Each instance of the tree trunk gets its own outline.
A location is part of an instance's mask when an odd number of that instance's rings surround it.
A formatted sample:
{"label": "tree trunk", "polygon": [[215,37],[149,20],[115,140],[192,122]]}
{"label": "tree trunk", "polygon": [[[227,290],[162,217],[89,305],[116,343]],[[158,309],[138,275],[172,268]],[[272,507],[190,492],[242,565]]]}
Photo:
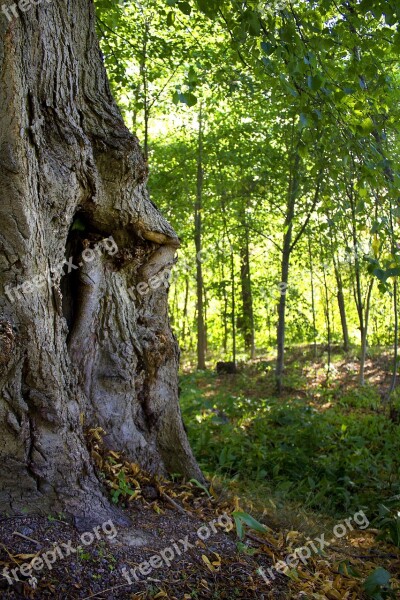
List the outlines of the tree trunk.
{"label": "tree trunk", "polygon": [[313,345],[314,359],[318,358],[317,357],[317,343],[316,314],[315,300],[314,277],[314,269],[313,264],[311,244],[310,233],[308,233],[308,249],[309,259],[310,273],[311,295],[311,304],[313,324]]}
{"label": "tree trunk", "polygon": [[197,301],[197,368],[200,370],[206,370],[205,356],[206,352],[206,336],[204,314],[204,299],[203,295],[204,283],[201,257],[202,247],[202,217],[203,185],[203,133],[202,110],[200,107],[199,118],[198,141],[197,174],[197,182],[195,212],[195,231],[196,263]]}
{"label": "tree trunk", "polygon": [[[391,381],[389,389],[387,393],[386,401],[391,400],[392,393],[394,392],[396,385],[398,365],[398,315],[397,298],[398,294],[397,285],[397,278],[394,278],[393,287],[393,299],[394,321],[394,346],[393,367]],[[392,401],[391,404],[392,407]]]}
{"label": "tree trunk", "polygon": [[350,202],[351,214],[352,219],[351,224],[352,239],[354,256],[354,267],[355,285],[354,294],[359,321],[359,327],[361,335],[360,361],[359,374],[359,381],[360,385],[365,385],[365,365],[367,350],[367,339],[370,299],[372,291],[373,279],[368,285],[364,306],[361,282],[361,270],[359,254],[359,248],[357,240],[356,205],[355,199],[353,183],[351,183],[347,191],[347,194]]}
{"label": "tree trunk", "polygon": [[[178,244],[176,234],[151,202],[146,189],[147,170],[137,139],[127,130],[111,95],[96,38],[93,3],[77,0],[72,5],[62,0],[51,4],[42,2],[28,12],[17,11],[18,16],[0,19],[1,106],[0,125],[1,146],[0,211],[2,221],[0,267],[0,284],[7,294],[0,298],[0,511],[63,511],[82,519],[109,519],[112,509],[93,470],[83,434],[83,427],[100,426],[107,432],[106,443],[154,472],[177,471],[188,477],[202,477],[186,439],[178,402],[178,348],[169,326],[166,285],[146,286],[146,281],[171,267]],[[59,266],[66,258],[70,265],[62,274]],[[114,241],[102,242],[111,235]]]}
{"label": "tree trunk", "polygon": [[[278,307],[278,318],[277,341],[277,353],[276,376],[276,387],[279,394],[282,390],[282,380],[284,368],[284,352],[285,340],[286,318],[286,293],[281,293],[279,298]],[[282,255],[281,270],[281,282],[287,285],[289,276],[290,245],[292,229],[292,225],[290,225],[285,235],[284,247]]]}
{"label": "tree trunk", "polygon": [[341,322],[342,331],[343,339],[343,348],[345,352],[348,352],[350,348],[347,320],[345,301],[344,297],[343,288],[343,283],[339,268],[338,262],[336,262],[334,257],[334,267],[335,275],[337,286],[337,298],[340,316]]}
{"label": "tree trunk", "polygon": [[[329,379],[331,367],[331,323],[329,301],[329,291],[327,283],[326,265],[323,263],[323,278],[325,302],[325,308],[324,310],[326,319],[327,329],[327,347],[328,359],[327,380]],[[321,246],[322,248],[322,242],[320,242]]]}
{"label": "tree trunk", "polygon": [[281,291],[278,304],[277,350],[276,375],[276,389],[279,394],[282,389],[282,381],[284,369],[284,351],[286,323],[286,294],[289,277],[290,259],[293,248],[292,242],[293,228],[293,224],[295,213],[295,204],[298,192],[299,182],[299,176],[298,172],[300,161],[299,155],[296,150],[292,167],[290,171],[290,175],[288,192],[286,217],[284,225],[284,232],[281,265],[281,284],[285,284]]}
{"label": "tree trunk", "polygon": [[220,270],[221,271],[220,276],[220,287],[222,295],[223,303],[223,311],[222,315],[223,323],[223,347],[224,353],[226,356],[228,349],[228,303],[227,284],[225,276],[225,263],[224,259],[225,257],[224,253],[220,252],[219,258]]}
{"label": "tree trunk", "polygon": [[186,272],[185,279],[185,292],[184,301],[183,316],[183,320],[182,339],[186,341],[186,332],[188,331],[190,337],[190,328],[188,320],[188,312],[189,290],[190,287],[189,282],[189,276]]}
{"label": "tree trunk", "polygon": [[142,81],[143,89],[144,117],[144,134],[143,151],[146,163],[148,159],[149,147],[149,130],[150,110],[150,106],[148,88],[147,65],[147,49],[149,34],[149,23],[145,18],[142,46],[142,55],[140,68],[140,72]]}
{"label": "tree trunk", "polygon": [[236,363],[236,355],[237,351],[236,342],[236,294],[235,275],[234,256],[234,252],[233,247],[230,243],[230,266],[231,288],[231,315],[232,337],[232,359],[233,363]]}
{"label": "tree trunk", "polygon": [[244,225],[245,231],[245,236],[244,245],[240,248],[241,264],[241,269],[240,273],[241,277],[242,306],[241,325],[245,346],[245,350],[249,353],[251,359],[255,359],[255,336],[254,315],[253,304],[252,287],[250,265],[249,238],[248,226]]}
{"label": "tree trunk", "polygon": [[359,375],[359,381],[360,385],[365,385],[365,364],[367,356],[367,345],[368,329],[370,309],[372,289],[373,289],[374,279],[371,279],[368,285],[367,292],[366,294],[364,320],[362,329],[361,348],[360,362]]}

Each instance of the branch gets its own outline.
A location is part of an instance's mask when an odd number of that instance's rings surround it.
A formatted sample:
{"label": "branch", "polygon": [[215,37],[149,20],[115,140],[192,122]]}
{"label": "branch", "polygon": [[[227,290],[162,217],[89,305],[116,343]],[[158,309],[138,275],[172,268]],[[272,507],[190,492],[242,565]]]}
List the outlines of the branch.
{"label": "branch", "polygon": [[283,251],[282,247],[274,240],[264,233],[258,230],[250,225],[248,225],[249,229],[250,229],[259,235],[267,239],[268,240],[282,253]]}
{"label": "branch", "polygon": [[321,168],[318,177],[317,184],[312,205],[306,218],[290,247],[290,252],[292,252],[299,240],[303,234],[310,220],[312,214],[318,201],[322,178],[323,172],[323,168]]}

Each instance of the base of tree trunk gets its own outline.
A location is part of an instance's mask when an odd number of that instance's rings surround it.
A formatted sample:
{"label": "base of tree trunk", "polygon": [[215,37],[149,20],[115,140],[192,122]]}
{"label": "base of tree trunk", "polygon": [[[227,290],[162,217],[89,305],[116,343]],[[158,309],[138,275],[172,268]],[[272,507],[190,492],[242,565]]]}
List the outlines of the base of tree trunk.
{"label": "base of tree trunk", "polygon": [[28,13],[22,12],[11,22],[1,19],[2,52],[0,58],[1,77],[11,85],[1,87],[1,111],[0,216],[2,221],[0,267],[0,283],[4,294],[0,299],[0,512],[66,512],[81,520],[105,520],[111,516],[127,521],[109,502],[94,472],[83,433],[85,427],[103,427],[108,445],[154,473],[178,472],[187,477],[203,478],[190,449],[182,421],[178,399],[178,348],[169,325],[167,285],[149,287],[148,282],[171,268],[179,242],[175,233],[149,198],[146,186],[147,166],[136,138],[127,129],[111,95],[95,34],[94,6],[86,0],[76,0],[73,7],[66,3],[41,3]]}

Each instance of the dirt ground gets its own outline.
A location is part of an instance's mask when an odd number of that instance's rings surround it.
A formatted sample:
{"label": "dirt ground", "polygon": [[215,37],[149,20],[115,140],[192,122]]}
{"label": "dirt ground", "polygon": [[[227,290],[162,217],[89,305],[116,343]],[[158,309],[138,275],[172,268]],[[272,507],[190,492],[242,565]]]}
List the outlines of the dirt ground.
{"label": "dirt ground", "polygon": [[[201,499],[194,510],[202,513],[202,518],[188,512],[182,513],[171,506],[157,504],[157,513],[152,505],[127,508],[133,524],[132,529],[119,529],[109,523],[97,531],[97,536],[90,529],[87,535],[77,531],[71,524],[50,518],[25,516],[0,519],[0,597],[5,600],[28,598],[81,599],[96,598],[106,600],[150,598],[190,599],[197,598],[286,598],[284,576],[278,575],[272,589],[257,572],[258,567],[269,567],[272,561],[265,556],[256,559],[237,552],[235,531],[228,531],[231,527],[228,519],[209,507],[202,505]],[[31,564],[35,557],[39,559],[34,566],[43,568],[32,571],[34,579],[21,573],[21,564]],[[4,575],[3,568],[13,581],[11,585]],[[94,537],[93,543],[85,545]]]}

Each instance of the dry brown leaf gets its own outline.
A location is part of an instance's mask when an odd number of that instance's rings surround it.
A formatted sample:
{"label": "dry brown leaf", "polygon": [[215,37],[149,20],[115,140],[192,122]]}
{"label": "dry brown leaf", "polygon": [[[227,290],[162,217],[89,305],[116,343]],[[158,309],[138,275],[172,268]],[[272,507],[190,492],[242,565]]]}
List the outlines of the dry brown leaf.
{"label": "dry brown leaf", "polygon": [[215,568],[206,555],[203,554],[202,557],[203,562],[204,562],[209,570],[213,573],[215,573],[217,569]]}

